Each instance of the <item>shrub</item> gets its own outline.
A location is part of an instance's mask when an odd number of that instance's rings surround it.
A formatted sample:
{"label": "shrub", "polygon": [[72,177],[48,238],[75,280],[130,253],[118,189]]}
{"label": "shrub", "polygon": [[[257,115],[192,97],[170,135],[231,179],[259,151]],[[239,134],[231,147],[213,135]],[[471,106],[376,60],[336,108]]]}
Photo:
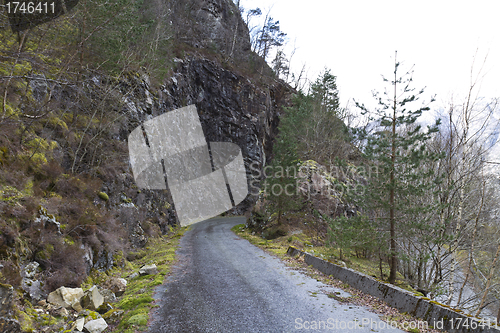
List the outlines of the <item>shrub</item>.
{"label": "shrub", "polygon": [[0,262],[3,266],[2,270],[0,272],[0,282],[5,284],[9,284],[16,288],[20,286],[22,279],[19,266],[11,261],[12,260],[3,260],[5,261],[0,261]]}
{"label": "shrub", "polygon": [[79,287],[86,276],[86,264],[84,260],[84,251],[80,248],[80,244],[76,243],[74,245],[62,244],[61,242],[57,242],[54,246],[54,251],[51,256],[47,260],[47,269],[51,273],[47,280],[47,285],[46,287],[47,291],[52,291],[62,286],[71,287]]}

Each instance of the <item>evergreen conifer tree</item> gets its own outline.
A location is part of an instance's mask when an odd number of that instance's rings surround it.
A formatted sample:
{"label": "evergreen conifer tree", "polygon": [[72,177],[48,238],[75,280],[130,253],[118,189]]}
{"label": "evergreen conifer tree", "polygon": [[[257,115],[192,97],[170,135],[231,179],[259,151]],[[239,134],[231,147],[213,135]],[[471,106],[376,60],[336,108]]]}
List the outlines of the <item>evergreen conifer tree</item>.
{"label": "evergreen conifer tree", "polygon": [[394,79],[390,81],[384,78],[384,82],[390,83],[392,92],[386,91],[381,95],[374,91],[374,96],[378,102],[378,109],[371,114],[363,104],[355,103],[364,113],[369,115],[370,119],[376,125],[376,130],[370,134],[361,134],[366,143],[363,149],[365,160],[378,167],[378,175],[370,179],[365,194],[365,205],[367,210],[376,211],[374,221],[382,231],[389,233],[389,262],[390,268],[389,283],[395,283],[399,256],[397,244],[398,232],[411,234],[414,228],[421,228],[425,227],[422,216],[428,216],[430,211],[437,208],[437,203],[432,200],[422,200],[425,196],[432,197],[432,192],[439,181],[438,175],[433,174],[432,169],[425,167],[425,161],[440,159],[441,155],[431,153],[426,147],[426,141],[431,138],[432,133],[438,132],[439,121],[423,130],[417,121],[424,111],[430,110],[428,106],[412,107],[423,93],[423,89],[415,93],[415,89],[411,87],[412,79],[412,71],[400,76],[399,64],[395,57],[394,74]]}

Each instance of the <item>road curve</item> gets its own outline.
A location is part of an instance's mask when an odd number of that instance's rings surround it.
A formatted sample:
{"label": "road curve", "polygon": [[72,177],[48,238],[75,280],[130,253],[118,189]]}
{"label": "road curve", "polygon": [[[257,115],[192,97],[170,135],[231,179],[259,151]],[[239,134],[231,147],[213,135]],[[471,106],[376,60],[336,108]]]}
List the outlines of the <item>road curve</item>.
{"label": "road curve", "polygon": [[166,283],[158,288],[155,294],[155,298],[160,306],[154,313],[148,333],[182,332],[260,332],[403,332],[389,327],[374,314],[361,307],[340,304],[333,299],[327,297],[326,293],[337,292],[342,296],[349,296],[344,291],[325,285],[286,266],[279,260],[235,235],[230,229],[234,225],[244,223],[244,218],[215,218],[194,225],[182,238],[177,253],[178,261]]}

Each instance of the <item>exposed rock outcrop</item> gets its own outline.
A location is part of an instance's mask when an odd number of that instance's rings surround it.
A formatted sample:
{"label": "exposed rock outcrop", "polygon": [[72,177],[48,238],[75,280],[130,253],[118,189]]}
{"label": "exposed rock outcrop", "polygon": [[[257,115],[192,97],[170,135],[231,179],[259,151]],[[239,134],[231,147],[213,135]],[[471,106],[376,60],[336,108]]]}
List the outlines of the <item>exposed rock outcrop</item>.
{"label": "exposed rock outcrop", "polygon": [[[260,175],[267,158],[271,157],[273,140],[277,133],[277,128],[282,108],[287,105],[292,92],[291,88],[280,80],[269,80],[269,83],[257,83],[233,71],[225,69],[215,61],[191,57],[178,61],[176,73],[165,84],[161,91],[162,109],[168,111],[195,103],[199,114],[205,136],[209,142],[229,142],[237,144],[242,150],[244,160],[248,176],[253,172],[255,176]],[[256,196],[251,196],[239,205],[240,214],[256,201]],[[249,176],[249,189],[256,188],[251,186],[253,179]]]}
{"label": "exposed rock outcrop", "polygon": [[231,56],[238,61],[247,61],[250,54],[249,52],[251,47],[249,33],[248,29],[241,16],[238,9],[232,0],[189,0],[171,2],[170,13],[171,26],[174,32],[174,36],[177,40],[188,44],[192,47],[206,49],[216,52],[226,57]]}

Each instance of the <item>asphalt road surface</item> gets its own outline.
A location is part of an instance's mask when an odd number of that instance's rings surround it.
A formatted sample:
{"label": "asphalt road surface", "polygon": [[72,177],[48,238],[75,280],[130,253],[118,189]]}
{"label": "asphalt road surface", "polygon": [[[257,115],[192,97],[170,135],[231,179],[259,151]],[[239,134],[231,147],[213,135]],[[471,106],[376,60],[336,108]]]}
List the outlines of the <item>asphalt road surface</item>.
{"label": "asphalt road surface", "polygon": [[182,238],[177,252],[178,261],[166,283],[158,288],[155,296],[160,306],[154,313],[149,332],[153,333],[180,332],[274,332],[403,332],[390,327],[375,314],[368,312],[365,308],[349,305],[342,305],[332,298],[328,298],[326,294],[337,292],[339,296],[350,296],[346,292],[323,284],[293,269],[287,267],[278,259],[238,237],[230,230],[234,225],[244,223],[244,218],[215,218],[196,224]]}

